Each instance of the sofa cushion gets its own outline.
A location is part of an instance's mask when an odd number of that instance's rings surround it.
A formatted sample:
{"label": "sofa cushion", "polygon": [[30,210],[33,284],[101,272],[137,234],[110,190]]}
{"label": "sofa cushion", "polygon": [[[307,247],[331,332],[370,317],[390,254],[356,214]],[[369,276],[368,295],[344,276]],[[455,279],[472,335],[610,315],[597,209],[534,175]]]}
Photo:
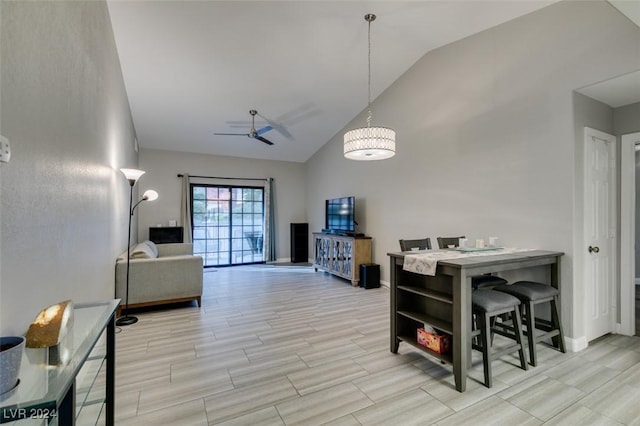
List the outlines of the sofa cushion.
{"label": "sofa cushion", "polygon": [[136,245],[131,251],[130,258],[133,259],[148,258],[146,259],[153,258],[158,258],[158,252],[155,243],[149,241],[145,241]]}

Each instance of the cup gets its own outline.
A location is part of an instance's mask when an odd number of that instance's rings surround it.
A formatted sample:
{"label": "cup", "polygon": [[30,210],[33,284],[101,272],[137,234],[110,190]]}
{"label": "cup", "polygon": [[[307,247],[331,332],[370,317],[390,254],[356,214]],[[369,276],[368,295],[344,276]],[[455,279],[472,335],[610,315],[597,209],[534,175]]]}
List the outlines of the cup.
{"label": "cup", "polygon": [[482,239],[477,239],[475,243],[475,247],[478,248],[484,248],[485,246],[485,241]]}
{"label": "cup", "polygon": [[25,345],[25,339],[21,336],[8,336],[6,337],[0,337],[0,371],[3,371],[0,375],[0,394],[3,394],[13,389],[17,385],[24,347]]}
{"label": "cup", "polygon": [[467,243],[467,239],[465,238],[459,238],[459,245],[458,243],[459,248],[465,248]]}
{"label": "cup", "polygon": [[489,243],[488,243],[490,247],[497,247],[498,245],[498,237],[489,237],[488,239]]}

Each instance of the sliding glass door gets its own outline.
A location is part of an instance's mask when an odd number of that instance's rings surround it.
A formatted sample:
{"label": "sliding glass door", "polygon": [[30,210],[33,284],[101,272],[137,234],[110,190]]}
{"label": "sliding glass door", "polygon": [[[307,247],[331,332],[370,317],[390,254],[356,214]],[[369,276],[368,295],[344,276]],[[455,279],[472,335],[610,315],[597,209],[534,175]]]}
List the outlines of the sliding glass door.
{"label": "sliding glass door", "polygon": [[191,194],[194,254],[204,257],[204,267],[237,265],[263,262],[264,220],[264,189],[260,187],[249,187],[191,184]]}

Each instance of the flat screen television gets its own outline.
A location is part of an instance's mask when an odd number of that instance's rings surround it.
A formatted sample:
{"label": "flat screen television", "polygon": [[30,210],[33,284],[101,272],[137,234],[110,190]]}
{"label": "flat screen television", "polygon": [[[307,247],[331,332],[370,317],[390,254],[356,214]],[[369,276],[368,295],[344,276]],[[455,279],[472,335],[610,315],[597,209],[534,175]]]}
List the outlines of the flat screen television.
{"label": "flat screen television", "polygon": [[334,232],[354,232],[356,223],[355,218],[355,197],[352,196],[345,197],[326,200],[325,208],[326,230]]}

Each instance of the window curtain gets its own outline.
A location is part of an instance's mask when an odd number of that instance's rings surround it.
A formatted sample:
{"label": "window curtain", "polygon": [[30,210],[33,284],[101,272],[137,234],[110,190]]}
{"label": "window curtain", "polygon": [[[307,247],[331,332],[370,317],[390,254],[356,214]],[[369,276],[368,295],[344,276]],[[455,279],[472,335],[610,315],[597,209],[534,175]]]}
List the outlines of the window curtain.
{"label": "window curtain", "polygon": [[181,224],[184,230],[184,243],[193,243],[192,233],[191,212],[190,187],[190,178],[188,174],[184,174],[182,178],[181,204],[180,206]]}
{"label": "window curtain", "polygon": [[264,229],[263,248],[263,260],[266,262],[274,262],[277,260],[276,256],[275,233],[275,220],[273,194],[273,178],[266,178],[264,197],[265,201]]}

